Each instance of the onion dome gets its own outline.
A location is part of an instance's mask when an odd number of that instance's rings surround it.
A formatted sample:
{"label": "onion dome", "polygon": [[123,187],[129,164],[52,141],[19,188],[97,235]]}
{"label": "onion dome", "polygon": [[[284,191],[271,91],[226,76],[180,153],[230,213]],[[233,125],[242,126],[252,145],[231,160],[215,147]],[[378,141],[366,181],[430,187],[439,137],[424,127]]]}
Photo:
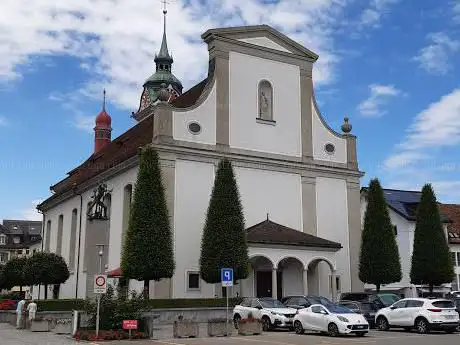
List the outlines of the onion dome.
{"label": "onion dome", "polygon": [[104,126],[108,128],[111,127],[111,118],[109,114],[106,111],[105,102],[106,104],[106,92],[104,89],[104,95],[103,106],[102,110],[97,116],[95,122],[97,127]]}

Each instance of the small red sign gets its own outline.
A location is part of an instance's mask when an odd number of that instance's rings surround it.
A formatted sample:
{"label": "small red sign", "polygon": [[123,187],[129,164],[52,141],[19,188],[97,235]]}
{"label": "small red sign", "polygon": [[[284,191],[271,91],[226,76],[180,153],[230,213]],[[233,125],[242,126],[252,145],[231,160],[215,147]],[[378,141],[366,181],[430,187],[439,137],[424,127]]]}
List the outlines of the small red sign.
{"label": "small red sign", "polygon": [[136,320],[123,320],[123,329],[128,330],[137,330],[138,325],[138,321]]}

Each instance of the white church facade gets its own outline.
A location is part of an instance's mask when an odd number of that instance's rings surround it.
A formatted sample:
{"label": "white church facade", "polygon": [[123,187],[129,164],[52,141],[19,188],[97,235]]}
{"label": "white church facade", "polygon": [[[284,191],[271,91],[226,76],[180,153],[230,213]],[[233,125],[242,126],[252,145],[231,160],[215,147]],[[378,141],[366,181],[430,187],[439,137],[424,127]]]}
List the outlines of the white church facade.
{"label": "white church facade", "polygon": [[[363,175],[358,168],[355,137],[346,118],[341,134],[330,128],[320,114],[314,97],[312,69],[318,56],[269,26],[262,25],[207,30],[202,36],[209,49],[209,68],[207,78],[183,94],[179,81],[171,73],[172,59],[169,54],[164,36],[160,54],[156,56],[157,70],[145,83],[139,109],[133,116],[138,123],[116,139],[110,140],[111,120],[104,108],[96,120],[96,150],[83,164],[70,172],[66,178],[51,187],[52,195],[38,206],[44,217],[44,249],[61,254],[68,262],[71,273],[69,280],[61,286],[60,298],[82,298],[92,295],[93,275],[99,271],[98,252],[102,249],[102,270],[114,276],[119,275],[123,238],[128,226],[128,217],[138,170],[138,148],[151,144],[159,153],[173,234],[176,268],[173,278],[151,283],[150,293],[152,298],[212,298],[224,294],[220,286],[206,283],[199,278],[199,264],[201,237],[217,165],[221,158],[226,157],[232,161],[244,211],[251,266],[249,277],[236,285],[231,294],[242,296],[271,296],[279,298],[291,294],[318,294],[333,298],[341,291],[362,290],[363,286],[358,277],[359,250],[361,237],[360,204],[360,179]],[[108,208],[108,219],[103,221],[88,220],[87,214],[93,191],[102,184],[106,184],[110,192],[105,201]],[[144,282],[130,281],[131,288],[141,290]]]}

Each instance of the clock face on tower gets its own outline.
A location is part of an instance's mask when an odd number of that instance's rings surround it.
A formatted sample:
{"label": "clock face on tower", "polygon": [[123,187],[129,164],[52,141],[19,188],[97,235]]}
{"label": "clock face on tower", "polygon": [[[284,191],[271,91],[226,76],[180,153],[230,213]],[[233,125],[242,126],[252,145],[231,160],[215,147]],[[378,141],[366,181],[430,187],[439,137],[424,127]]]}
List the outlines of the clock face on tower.
{"label": "clock face on tower", "polygon": [[151,102],[150,99],[150,95],[148,89],[144,89],[143,93],[141,97],[141,110],[142,110],[148,106],[149,106]]}

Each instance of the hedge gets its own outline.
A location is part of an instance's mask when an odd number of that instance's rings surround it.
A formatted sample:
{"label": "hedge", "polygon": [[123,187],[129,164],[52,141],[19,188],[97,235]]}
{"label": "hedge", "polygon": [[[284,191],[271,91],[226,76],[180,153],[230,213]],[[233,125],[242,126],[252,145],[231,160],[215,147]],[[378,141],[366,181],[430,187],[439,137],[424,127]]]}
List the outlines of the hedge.
{"label": "hedge", "polygon": [[[147,307],[154,309],[193,308],[226,307],[226,299],[223,298],[219,299],[213,298],[215,299],[151,299],[145,301]],[[38,311],[62,311],[81,310],[85,309],[85,300],[79,299],[78,300],[72,299],[62,299],[58,300],[37,300]],[[229,298],[229,307],[233,308],[237,304],[241,302],[242,298]]]}

